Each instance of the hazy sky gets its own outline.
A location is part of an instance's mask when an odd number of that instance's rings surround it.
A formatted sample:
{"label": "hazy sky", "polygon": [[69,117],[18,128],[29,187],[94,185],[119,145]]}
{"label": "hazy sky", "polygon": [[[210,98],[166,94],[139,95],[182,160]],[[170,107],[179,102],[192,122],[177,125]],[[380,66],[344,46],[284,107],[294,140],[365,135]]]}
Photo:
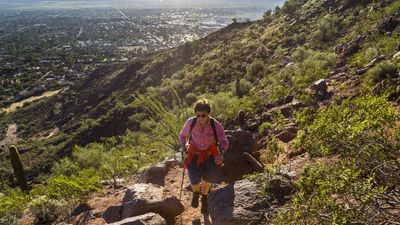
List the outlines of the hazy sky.
{"label": "hazy sky", "polygon": [[24,9],[32,8],[77,8],[100,7],[107,7],[114,6],[134,8],[170,8],[193,7],[222,7],[226,8],[230,7],[253,6],[265,8],[274,8],[277,4],[282,4],[285,0],[214,0],[0,0],[0,8],[26,8]]}

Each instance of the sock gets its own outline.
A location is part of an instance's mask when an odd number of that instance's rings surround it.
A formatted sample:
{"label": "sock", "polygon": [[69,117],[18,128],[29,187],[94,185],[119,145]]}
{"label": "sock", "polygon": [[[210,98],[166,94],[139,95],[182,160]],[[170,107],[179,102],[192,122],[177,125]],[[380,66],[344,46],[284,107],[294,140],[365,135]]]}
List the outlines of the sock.
{"label": "sock", "polygon": [[210,188],[210,183],[206,181],[202,180],[201,185],[202,183],[202,194],[207,196],[209,192]]}
{"label": "sock", "polygon": [[192,184],[191,187],[192,187],[192,191],[195,192],[200,192],[200,184]]}

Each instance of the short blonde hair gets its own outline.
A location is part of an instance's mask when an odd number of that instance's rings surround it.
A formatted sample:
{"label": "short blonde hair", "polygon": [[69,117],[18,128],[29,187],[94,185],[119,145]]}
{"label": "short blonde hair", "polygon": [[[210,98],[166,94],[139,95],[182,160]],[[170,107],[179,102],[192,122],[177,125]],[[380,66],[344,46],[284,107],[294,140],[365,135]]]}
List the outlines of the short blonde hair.
{"label": "short blonde hair", "polygon": [[208,100],[208,99],[203,98],[203,99],[198,100],[194,105],[194,111],[195,113],[201,111],[207,111],[209,114],[211,111],[211,105]]}

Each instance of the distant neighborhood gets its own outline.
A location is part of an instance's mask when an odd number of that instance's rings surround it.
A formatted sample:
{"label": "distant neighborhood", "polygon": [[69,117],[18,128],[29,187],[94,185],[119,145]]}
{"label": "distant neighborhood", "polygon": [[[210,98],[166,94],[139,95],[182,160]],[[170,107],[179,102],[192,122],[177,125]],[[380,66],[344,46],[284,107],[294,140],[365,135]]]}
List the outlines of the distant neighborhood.
{"label": "distant neighborhood", "polygon": [[248,9],[173,9],[126,9],[110,8],[108,9],[54,10],[38,11],[14,11],[0,12],[0,108],[6,107],[13,103],[50,90],[58,90],[86,77],[99,67],[106,64],[125,62],[141,55],[173,47],[204,36],[231,23],[232,18],[247,19],[239,17],[254,12]]}

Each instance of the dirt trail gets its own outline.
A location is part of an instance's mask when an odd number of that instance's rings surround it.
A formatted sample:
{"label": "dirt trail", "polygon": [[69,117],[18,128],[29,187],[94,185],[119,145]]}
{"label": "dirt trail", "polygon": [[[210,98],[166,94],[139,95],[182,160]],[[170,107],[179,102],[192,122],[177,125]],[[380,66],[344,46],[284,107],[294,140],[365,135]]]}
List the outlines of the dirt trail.
{"label": "dirt trail", "polygon": [[[227,224],[213,223],[209,215],[205,216],[200,213],[200,203],[198,208],[192,208],[191,203],[192,191],[191,193],[187,171],[185,171],[185,176],[182,197],[181,201],[184,206],[185,210],[177,219],[175,225],[225,225]],[[106,194],[91,198],[87,203],[91,206],[91,208],[104,213],[106,209],[112,206],[118,206],[122,204],[122,200],[128,187],[132,186],[136,183],[137,177],[133,179],[135,180],[123,185],[125,186],[117,190],[109,189]],[[165,178],[165,183],[163,193],[164,196],[175,196],[179,199],[182,175],[182,168],[178,166],[170,169]],[[88,225],[102,225],[106,224],[105,220],[102,217],[87,219],[84,213],[79,216],[70,218],[68,222],[73,224]]]}
{"label": "dirt trail", "polygon": [[[202,215],[200,211],[201,201],[198,208],[191,208],[191,200],[192,194],[188,177],[187,170],[185,172],[185,177],[184,181],[182,197],[181,201],[185,208],[185,210],[181,216],[179,216],[176,222],[176,225],[205,225],[210,224],[217,225],[216,223],[212,223],[211,219],[210,219],[209,215]],[[182,176],[182,168],[178,167],[173,167],[169,172],[165,178],[164,195],[173,195],[179,198]]]}

